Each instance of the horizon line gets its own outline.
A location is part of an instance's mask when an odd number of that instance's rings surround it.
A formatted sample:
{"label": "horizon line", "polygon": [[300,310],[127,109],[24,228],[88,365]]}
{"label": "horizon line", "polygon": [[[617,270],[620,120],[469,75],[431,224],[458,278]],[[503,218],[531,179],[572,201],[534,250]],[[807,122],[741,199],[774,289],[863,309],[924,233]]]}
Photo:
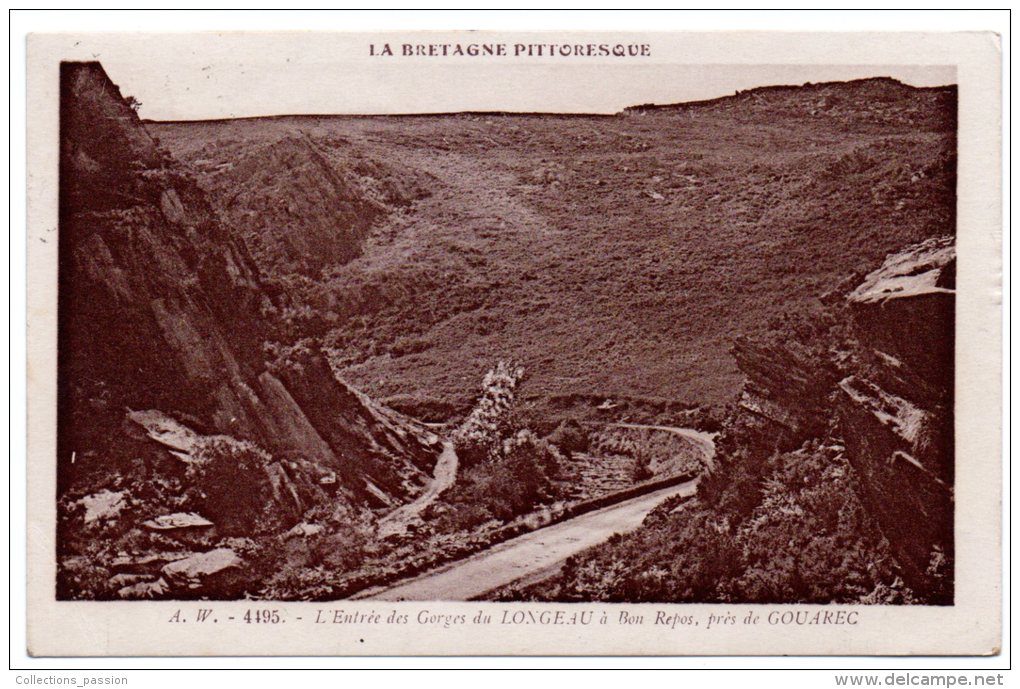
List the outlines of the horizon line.
{"label": "horizon line", "polygon": [[915,91],[934,91],[958,88],[958,82],[931,86],[915,86],[890,76],[873,76],[853,79],[807,82],[800,84],[768,84],[737,91],[731,94],[712,98],[664,103],[645,103],[627,106],[615,112],[576,112],[520,110],[459,110],[397,113],[283,113],[259,115],[242,115],[234,117],[197,118],[183,119],[160,119],[140,118],[144,124],[183,124],[214,123],[253,120],[296,118],[391,118],[472,116],[559,117],[614,118],[634,112],[704,106],[735,98],[744,94],[761,91],[787,89],[797,89],[838,84],[851,84],[875,81],[890,81]]}

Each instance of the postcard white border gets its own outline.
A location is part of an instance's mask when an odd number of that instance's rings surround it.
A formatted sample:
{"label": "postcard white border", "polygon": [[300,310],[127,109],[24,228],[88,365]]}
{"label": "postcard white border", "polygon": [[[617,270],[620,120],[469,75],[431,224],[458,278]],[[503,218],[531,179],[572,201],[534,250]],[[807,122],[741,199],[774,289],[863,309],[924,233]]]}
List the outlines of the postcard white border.
{"label": "postcard white border", "polygon": [[[227,626],[167,625],[174,610],[210,607],[236,617],[254,606],[285,609],[288,617],[313,617],[317,608],[434,610],[472,615],[479,609],[582,609],[618,616],[620,609],[657,608],[695,612],[728,609],[739,615],[756,606],[650,606],[441,603],[423,605],[341,601],[329,604],[268,603],[57,602],[52,598],[55,578],[55,387],[58,61],[88,58],[110,42],[143,40],[158,46],[159,34],[31,35],[28,54],[28,508],[28,644],[33,655],[560,655],[831,655],[992,654],[1001,644],[1001,304],[1000,53],[994,34],[713,33],[595,34],[597,40],[653,42],[656,61],[681,64],[920,64],[956,66],[960,88],[957,313],[957,604],[951,607],[854,607],[860,622],[852,627],[731,627],[714,634],[665,632],[652,626],[576,628],[536,626],[434,628],[357,625]],[[279,34],[247,34],[241,52],[232,52],[232,59],[245,60],[245,49],[265,60]],[[195,34],[189,37],[197,50],[207,50],[222,34]],[[365,34],[333,34],[338,47],[364,44]],[[363,57],[352,49],[344,52],[343,68],[356,69]],[[486,33],[486,40],[519,41],[527,35]],[[464,40],[464,34],[435,32],[433,42]],[[766,606],[770,610],[815,610],[810,606]],[[561,42],[583,41],[582,35],[559,33]],[[392,40],[399,43],[401,34],[378,34]],[[290,33],[285,40],[301,40],[301,33]]]}

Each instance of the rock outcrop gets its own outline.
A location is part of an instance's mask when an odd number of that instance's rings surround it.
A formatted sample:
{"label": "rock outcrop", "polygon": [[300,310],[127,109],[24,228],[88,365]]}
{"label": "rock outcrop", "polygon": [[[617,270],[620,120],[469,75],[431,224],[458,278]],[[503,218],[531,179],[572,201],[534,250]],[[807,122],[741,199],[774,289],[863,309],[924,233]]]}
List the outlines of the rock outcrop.
{"label": "rock outcrop", "polygon": [[889,256],[880,268],[845,285],[845,289],[822,299],[830,308],[811,325],[782,325],[768,337],[737,339],[732,352],[746,378],[739,406],[722,444],[752,463],[776,451],[783,452],[807,442],[821,442],[842,452],[856,473],[855,492],[888,541],[904,582],[926,603],[952,603],[954,446],[953,415],[954,370],[955,252],[953,236],[933,237]]}
{"label": "rock outcrop", "polygon": [[890,541],[908,583],[917,590],[932,592],[936,602],[951,602],[951,582],[945,583],[945,563],[953,557],[953,490],[955,456],[953,426],[955,291],[955,251],[952,236],[931,239],[888,257],[882,267],[867,276],[847,298],[860,351],[856,352],[857,369],[840,382],[837,403],[841,431],[851,464],[861,477],[862,497]]}
{"label": "rock outcrop", "polygon": [[957,86],[914,87],[888,77],[876,77],[857,80],[757,87],[714,99],[674,104],[648,104],[625,108],[624,114],[680,113],[706,109],[715,112],[734,112],[750,119],[756,115],[771,117],[782,116],[789,120],[806,119],[827,121],[844,126],[879,126],[908,121],[921,130],[946,128],[955,130]]}
{"label": "rock outcrop", "polygon": [[[254,443],[272,456],[266,479],[282,499],[322,500],[336,492],[352,505],[395,505],[412,500],[427,481],[441,448],[438,438],[419,423],[377,404],[338,379],[315,344],[291,348],[285,356],[269,357],[266,344],[279,340],[278,308],[235,229],[222,220],[187,170],[160,147],[98,63],[62,63],[61,92],[58,484],[63,493],[105,461],[113,478],[138,458],[144,441],[187,464],[190,442],[199,437],[224,436]],[[307,503],[289,511],[295,524]],[[133,417],[141,413],[156,424],[146,424]]]}
{"label": "rock outcrop", "polygon": [[756,342],[742,336],[735,341],[732,353],[746,379],[739,403],[742,408],[761,418],[773,426],[772,430],[790,436],[794,441],[823,433],[827,423],[827,399],[838,377],[835,367],[824,355],[797,341],[773,342]]}
{"label": "rock outcrop", "polygon": [[194,554],[168,563],[161,570],[163,577],[171,586],[184,587],[195,589],[205,586],[209,586],[211,577],[222,576],[224,572],[241,567],[241,560],[231,548],[218,548],[206,552]]}

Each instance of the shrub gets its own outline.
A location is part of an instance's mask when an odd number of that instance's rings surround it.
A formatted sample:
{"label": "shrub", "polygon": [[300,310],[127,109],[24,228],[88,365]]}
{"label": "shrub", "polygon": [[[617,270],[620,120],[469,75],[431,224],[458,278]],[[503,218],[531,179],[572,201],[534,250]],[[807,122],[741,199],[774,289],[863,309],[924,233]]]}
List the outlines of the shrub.
{"label": "shrub", "polygon": [[220,531],[227,534],[248,534],[272,531],[280,528],[283,519],[276,504],[266,470],[272,459],[266,452],[249,442],[220,437],[204,441],[198,450],[196,460],[189,471],[193,486],[191,493],[192,501],[201,513],[216,524]]}
{"label": "shrub", "polygon": [[444,494],[442,499],[451,509],[440,512],[435,525],[440,530],[469,530],[493,519],[505,522],[528,513],[541,504],[555,498],[556,493],[552,478],[559,469],[560,454],[554,446],[536,436],[531,430],[523,429],[504,441],[484,460],[466,469],[453,487]]}
{"label": "shrub", "polygon": [[560,601],[695,602],[725,601],[724,586],[741,569],[741,554],[726,523],[706,509],[693,509],[636,532],[612,538],[605,544],[578,555],[564,567],[559,585],[550,597]]}
{"label": "shrub", "polygon": [[109,581],[112,571],[97,563],[98,557],[65,557],[58,561],[60,565],[57,569],[56,591],[58,600],[69,600],[74,599],[83,600],[107,597],[110,588]]}
{"label": "shrub", "polygon": [[527,512],[553,495],[551,479],[559,469],[559,454],[552,445],[540,439],[530,430],[524,429],[503,443],[500,457],[493,462],[494,490],[492,509],[496,516],[507,520]]}
{"label": "shrub", "polygon": [[578,453],[587,452],[590,444],[589,438],[587,433],[580,423],[572,419],[561,422],[547,440],[569,456]]}
{"label": "shrub", "polygon": [[452,501],[458,501],[450,509],[440,509],[434,506],[427,514],[435,514],[434,528],[439,532],[446,532],[469,531],[495,519],[488,507],[482,504],[473,503],[465,496],[476,495],[480,492],[476,488],[466,489],[455,488],[453,492],[458,494],[445,496]]}
{"label": "shrub", "polygon": [[352,570],[362,565],[366,559],[369,536],[358,525],[348,524],[334,527],[335,531],[323,535],[312,537],[310,544],[310,565],[315,566],[323,566],[334,572],[343,572]]}
{"label": "shrub", "polygon": [[634,482],[641,482],[647,480],[652,477],[653,473],[651,469],[651,459],[648,453],[645,452],[640,449],[633,454],[633,464],[631,472],[631,477]]}
{"label": "shrub", "polygon": [[895,577],[888,546],[858,500],[851,481],[852,474],[845,459],[832,457],[816,448],[777,455],[768,462],[769,472],[762,484],[760,503],[740,527],[737,535],[748,569],[732,583],[733,592],[746,602],[857,602],[881,590],[892,590]]}

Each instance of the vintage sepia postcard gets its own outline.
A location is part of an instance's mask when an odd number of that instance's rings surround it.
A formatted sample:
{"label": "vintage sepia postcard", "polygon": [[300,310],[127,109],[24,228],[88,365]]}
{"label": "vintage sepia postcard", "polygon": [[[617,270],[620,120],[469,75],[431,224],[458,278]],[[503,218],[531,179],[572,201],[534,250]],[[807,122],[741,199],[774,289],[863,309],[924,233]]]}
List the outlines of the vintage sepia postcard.
{"label": "vintage sepia postcard", "polygon": [[29,652],[34,655],[818,655],[996,654],[1001,643],[1000,51],[994,34],[543,33],[398,33],[40,34],[29,36]]}

